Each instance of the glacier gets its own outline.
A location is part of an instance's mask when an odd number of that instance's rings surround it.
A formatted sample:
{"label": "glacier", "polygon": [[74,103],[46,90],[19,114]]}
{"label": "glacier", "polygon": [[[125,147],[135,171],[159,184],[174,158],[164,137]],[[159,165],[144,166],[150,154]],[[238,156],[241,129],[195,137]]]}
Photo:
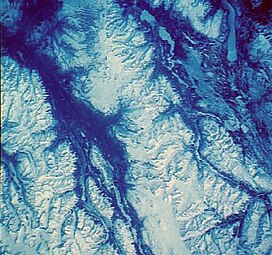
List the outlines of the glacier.
{"label": "glacier", "polygon": [[122,255],[212,255],[268,255],[272,253],[272,70],[272,4],[268,0],[223,1],[205,0],[62,0],[3,0],[1,4],[1,177],[0,254],[5,254]]}

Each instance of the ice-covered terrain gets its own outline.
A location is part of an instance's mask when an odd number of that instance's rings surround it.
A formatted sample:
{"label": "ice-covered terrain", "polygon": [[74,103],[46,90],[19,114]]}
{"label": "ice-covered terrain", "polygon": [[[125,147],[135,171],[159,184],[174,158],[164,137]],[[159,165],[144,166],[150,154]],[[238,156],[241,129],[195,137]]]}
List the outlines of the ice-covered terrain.
{"label": "ice-covered terrain", "polygon": [[272,12],[272,3],[268,0],[221,1],[207,0],[63,0],[3,0],[1,4],[2,49],[1,70],[1,200],[0,223],[0,254],[89,255],[188,255],[272,255]]}

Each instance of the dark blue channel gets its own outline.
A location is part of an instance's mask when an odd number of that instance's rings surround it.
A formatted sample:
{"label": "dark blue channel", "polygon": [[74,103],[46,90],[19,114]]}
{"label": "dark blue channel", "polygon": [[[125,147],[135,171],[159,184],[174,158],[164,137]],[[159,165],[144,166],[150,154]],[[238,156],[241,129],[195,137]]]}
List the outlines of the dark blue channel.
{"label": "dark blue channel", "polygon": [[128,168],[127,156],[126,151],[122,143],[115,138],[111,132],[111,128],[118,120],[118,115],[111,117],[106,117],[92,107],[83,103],[72,96],[72,90],[70,83],[75,73],[63,73],[61,69],[53,59],[38,51],[38,47],[35,43],[29,43],[28,38],[34,28],[44,22],[50,23],[54,21],[57,12],[63,4],[59,1],[28,1],[22,6],[23,15],[21,21],[22,26],[15,33],[8,27],[2,26],[2,49],[3,55],[7,55],[16,60],[21,66],[25,66],[31,70],[37,70],[39,74],[48,95],[48,100],[52,107],[52,113],[58,124],[55,129],[57,135],[57,139],[51,147],[53,149],[60,141],[69,139],[76,154],[78,159],[75,177],[77,183],[75,190],[79,201],[77,205],[80,208],[88,208],[83,192],[83,186],[86,185],[86,180],[88,176],[92,177],[102,192],[106,194],[111,200],[115,209],[115,217],[120,217],[130,225],[122,214],[120,209],[117,203],[117,199],[111,187],[106,187],[102,176],[96,168],[92,164],[89,158],[89,154],[93,140],[99,148],[106,160],[112,165],[114,170],[111,174],[114,182],[120,194],[122,204],[125,211],[131,218],[132,227],[137,231],[137,240],[136,246],[137,254],[152,254],[151,249],[144,243],[142,235],[143,223],[139,220],[136,212],[126,198],[126,194],[127,188],[125,180],[125,176]]}
{"label": "dark blue channel", "polygon": [[[174,11],[171,5],[166,9],[164,3],[154,9],[149,2],[144,0],[135,1],[118,0],[120,7],[124,9],[123,15],[132,14],[141,25],[146,36],[156,47],[156,61],[155,65],[154,78],[160,73],[164,74],[172,84],[173,88],[181,97],[181,105],[168,108],[168,113],[178,112],[186,124],[193,132],[200,141],[200,148],[193,148],[198,151],[198,155],[201,155],[200,149],[203,144],[202,128],[198,121],[202,118],[201,113],[209,113],[220,118],[220,110],[214,111],[197,107],[196,105],[201,99],[194,84],[190,81],[188,73],[182,65],[175,60],[187,60],[187,53],[183,43],[185,40],[188,46],[189,44],[181,33],[184,31],[197,42],[199,47],[210,42],[208,38],[195,32],[188,22]],[[227,130],[235,143],[241,146],[244,154],[254,155],[262,166],[266,167],[268,173],[272,173],[272,165],[271,156],[268,151],[272,150],[271,143],[267,142],[272,135],[267,130],[264,123],[258,124],[255,115],[255,111],[249,111],[239,104],[236,98],[243,96],[244,94],[240,92],[239,86],[244,81],[240,80],[236,80],[235,89],[231,86],[231,82],[223,82],[215,89],[227,104],[229,108],[233,109],[236,115],[239,120],[243,119],[243,113],[246,111],[250,114],[252,127],[246,134],[241,128],[237,130]],[[271,201],[267,199],[268,194],[263,194],[262,190],[255,190],[247,183],[242,181],[238,181],[232,176],[226,173],[222,170],[212,166],[231,187],[245,192],[255,200],[257,197],[265,202],[269,213],[271,209]],[[174,55],[170,55],[170,45],[159,37],[158,30],[152,26],[146,21],[140,18],[142,11],[146,11],[154,17],[158,25],[164,27],[170,35],[175,44]],[[237,214],[231,215],[219,223],[220,226],[230,225],[239,222],[239,227],[237,231],[238,238],[241,238],[244,220],[249,211],[242,210]],[[232,72],[236,73],[239,78],[240,73],[236,66],[232,66],[223,60],[225,67],[224,73]],[[222,6],[214,4],[210,15],[214,15],[212,14]],[[187,85],[180,83],[177,77],[180,77]],[[206,164],[210,164],[206,158],[202,158]],[[244,101],[250,101],[250,98],[244,97]],[[197,85],[199,81],[194,81]]]}
{"label": "dark blue channel", "polygon": [[[198,124],[199,113],[209,113],[218,117],[223,116],[220,108],[216,109],[217,105],[212,103],[214,110],[198,107],[197,104],[202,98],[198,93],[197,87],[202,85],[196,80],[192,83],[186,70],[177,60],[187,60],[187,51],[185,46],[197,47],[201,48],[204,44],[206,49],[209,49],[209,44],[213,41],[203,35],[194,31],[189,21],[176,12],[171,5],[166,7],[164,3],[157,7],[153,8],[149,1],[141,0],[134,1],[126,0],[116,0],[124,10],[122,15],[132,14],[141,25],[146,37],[156,46],[156,53],[154,77],[159,73],[163,73],[171,83],[175,91],[179,93],[182,101],[180,107],[171,110],[180,112],[186,123],[196,134],[201,133],[201,128]],[[224,60],[224,56],[220,56],[221,53],[217,53],[224,64],[224,68],[221,73],[227,76],[230,73],[237,75],[234,86],[232,81],[224,80],[217,82],[214,90],[217,94],[210,97],[212,101],[214,97],[220,96],[235,113],[236,117],[242,124],[245,117],[250,116],[250,128],[246,134],[241,128],[237,130],[227,130],[235,143],[239,145],[243,150],[244,155],[253,155],[258,161],[260,165],[264,166],[267,172],[272,175],[272,143],[271,145],[272,129],[271,127],[272,121],[272,110],[266,114],[259,111],[267,102],[272,102],[272,89],[267,88],[265,95],[261,97],[259,101],[254,101],[251,96],[241,89],[247,81],[242,80],[241,66],[244,61],[239,53],[239,58],[236,65],[231,65]],[[170,46],[166,41],[162,40],[158,34],[158,29],[154,28],[146,21],[141,21],[140,16],[143,10],[148,11],[155,19],[158,26],[163,26],[169,34],[175,43],[175,48],[170,59]],[[213,14],[216,10],[221,9],[221,4],[212,1],[212,9],[208,16]],[[182,32],[186,32],[198,45],[191,45],[185,37]],[[180,77],[187,85],[179,82],[177,77]],[[243,103],[239,103],[242,99]],[[268,118],[264,118],[267,114]],[[248,17],[249,21],[252,18]],[[253,69],[258,69],[258,66]],[[263,89],[259,88],[260,92]],[[221,118],[222,122],[225,120]]]}

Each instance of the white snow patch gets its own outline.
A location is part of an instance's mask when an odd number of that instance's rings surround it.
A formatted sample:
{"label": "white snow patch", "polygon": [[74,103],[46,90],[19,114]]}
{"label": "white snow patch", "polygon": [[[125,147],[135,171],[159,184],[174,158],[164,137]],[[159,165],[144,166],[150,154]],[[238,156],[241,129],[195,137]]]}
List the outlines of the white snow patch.
{"label": "white snow patch", "polygon": [[166,202],[162,198],[159,194],[155,195],[149,190],[143,187],[139,187],[135,190],[131,190],[127,193],[130,201],[136,209],[139,217],[144,219],[144,224],[146,232],[144,234],[149,241],[153,251],[157,255],[171,254],[176,255],[185,255],[190,253],[182,240],[180,236],[179,229],[178,225],[174,217],[171,206]]}

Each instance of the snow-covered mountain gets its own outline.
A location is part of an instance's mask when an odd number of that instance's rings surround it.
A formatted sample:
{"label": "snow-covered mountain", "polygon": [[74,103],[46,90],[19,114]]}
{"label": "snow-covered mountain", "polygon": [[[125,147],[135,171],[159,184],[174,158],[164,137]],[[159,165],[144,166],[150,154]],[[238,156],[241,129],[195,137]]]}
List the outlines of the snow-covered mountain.
{"label": "snow-covered mountain", "polygon": [[77,0],[24,0],[11,1],[3,0],[1,10],[2,41],[1,76],[1,177],[0,254],[104,255],[146,255],[227,254],[269,255],[272,251],[272,167],[272,22],[272,5],[270,1],[156,0]]}

